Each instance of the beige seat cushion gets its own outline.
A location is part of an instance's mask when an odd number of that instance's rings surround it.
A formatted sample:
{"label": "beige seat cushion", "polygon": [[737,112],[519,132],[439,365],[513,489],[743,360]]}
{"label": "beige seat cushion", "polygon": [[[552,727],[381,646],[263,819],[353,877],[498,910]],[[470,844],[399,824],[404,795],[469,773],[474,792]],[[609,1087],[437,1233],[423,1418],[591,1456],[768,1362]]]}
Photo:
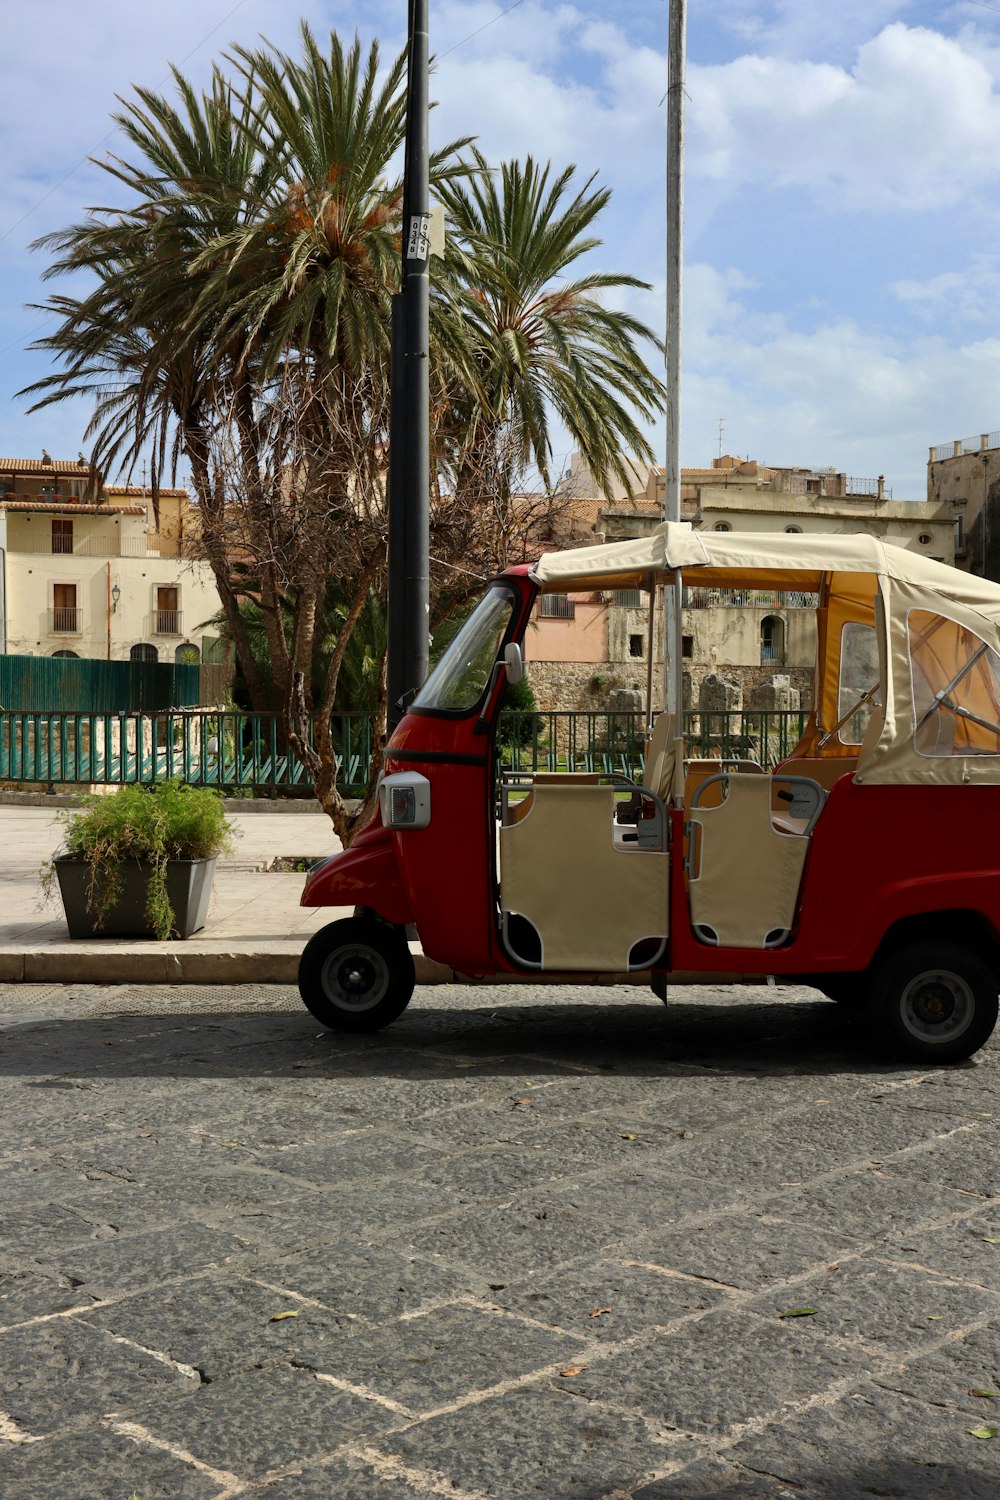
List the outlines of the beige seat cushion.
{"label": "beige seat cushion", "polygon": [[546,970],[624,972],[632,945],[647,937],[665,938],[668,930],[668,853],[635,847],[614,848],[614,789],[610,786],[567,784],[535,783],[529,810],[515,823],[500,830],[501,906],[505,913],[522,915],[536,927],[542,946],[542,967]]}
{"label": "beige seat cushion", "polygon": [[713,929],[720,946],[764,949],[769,934],[791,929],[809,839],[775,830],[772,820],[770,777],[734,772],[728,777],[728,794],[721,806],[693,808],[689,819],[699,829],[696,868],[689,887],[692,924]]}

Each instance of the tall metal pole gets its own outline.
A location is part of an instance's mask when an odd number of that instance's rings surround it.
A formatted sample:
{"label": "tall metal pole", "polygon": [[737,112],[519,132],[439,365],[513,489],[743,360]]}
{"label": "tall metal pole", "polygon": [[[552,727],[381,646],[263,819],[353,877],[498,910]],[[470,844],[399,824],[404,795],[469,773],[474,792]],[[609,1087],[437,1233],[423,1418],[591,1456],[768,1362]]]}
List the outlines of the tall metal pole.
{"label": "tall metal pole", "polygon": [[[683,145],[686,29],[685,22],[685,0],[669,0],[667,119],[667,165],[666,284],[667,306],[666,350],[666,433],[664,521],[677,523],[681,518],[680,422],[680,382],[682,307],[683,234]],[[665,609],[665,707],[677,716],[678,734],[682,723],[683,699],[681,664],[681,574],[676,571],[671,608]]]}
{"label": "tall metal pole", "polygon": [[402,243],[402,289],[393,324],[393,359],[403,367],[393,371],[390,429],[389,569],[389,648],[388,652],[389,720],[391,729],[401,716],[400,699],[405,700],[420,686],[427,674],[429,637],[429,295],[428,0],[409,0],[406,154],[404,171]]}

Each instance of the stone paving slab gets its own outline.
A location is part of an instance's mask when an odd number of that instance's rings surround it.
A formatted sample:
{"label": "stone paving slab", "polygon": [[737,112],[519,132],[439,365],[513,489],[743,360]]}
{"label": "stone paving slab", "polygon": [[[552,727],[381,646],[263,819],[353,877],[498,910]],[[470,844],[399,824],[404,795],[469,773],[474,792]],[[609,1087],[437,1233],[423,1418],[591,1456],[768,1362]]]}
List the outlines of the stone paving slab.
{"label": "stone paving slab", "polygon": [[991,1044],[970,1066],[935,1073],[887,1065],[837,1009],[808,991],[688,990],[670,1006],[602,989],[436,987],[422,991],[397,1025],[371,1038],[321,1033],[289,987],[92,987],[76,984],[0,987],[0,1494],[13,1500],[423,1500],[845,1500],[878,1495],[954,1500],[1000,1494],[1000,1438],[975,1439],[970,1428],[999,1426],[1000,1382],[1000,1190],[993,1173],[1000,1048]]}

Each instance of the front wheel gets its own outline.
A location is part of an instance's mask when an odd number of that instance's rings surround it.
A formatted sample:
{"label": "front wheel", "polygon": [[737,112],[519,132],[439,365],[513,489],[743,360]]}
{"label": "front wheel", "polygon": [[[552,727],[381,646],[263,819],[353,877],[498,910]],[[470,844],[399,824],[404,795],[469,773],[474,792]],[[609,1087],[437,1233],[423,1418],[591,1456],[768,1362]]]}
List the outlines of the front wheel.
{"label": "front wheel", "polygon": [[953,1063],[967,1059],[984,1045],[995,1027],[998,1015],[998,988],[996,976],[977,954],[951,942],[916,943],[889,956],[873,971],[870,990],[873,1007],[885,1039],[896,1054],[915,1061]]}
{"label": "front wheel", "polygon": [[415,982],[414,963],[401,931],[369,917],[354,917],[334,922],[316,932],[303,950],[298,972],[298,990],[309,1012],[326,1027],[337,1031],[358,1033],[376,1031],[399,1017],[410,1001]]}

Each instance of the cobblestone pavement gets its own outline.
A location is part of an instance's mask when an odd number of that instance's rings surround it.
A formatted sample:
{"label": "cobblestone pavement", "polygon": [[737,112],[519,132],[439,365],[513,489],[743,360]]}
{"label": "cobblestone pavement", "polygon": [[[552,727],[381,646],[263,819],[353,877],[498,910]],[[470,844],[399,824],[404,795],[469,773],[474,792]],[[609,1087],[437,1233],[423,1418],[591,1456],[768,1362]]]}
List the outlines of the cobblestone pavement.
{"label": "cobblestone pavement", "polygon": [[573,1500],[897,1496],[995,1498],[1000,1490],[1000,1438],[973,1436],[1000,1428],[1000,1159],[1000,1048],[956,1069],[931,1072],[884,1063],[868,1047],[864,1026],[810,991],[677,990],[668,1011],[636,991],[425,988],[398,1024],[373,1038],[340,1040],[320,1031],[288,988],[0,987],[3,1187],[0,1210],[0,1494],[7,1500],[170,1500],[402,1500],[411,1497]]}

